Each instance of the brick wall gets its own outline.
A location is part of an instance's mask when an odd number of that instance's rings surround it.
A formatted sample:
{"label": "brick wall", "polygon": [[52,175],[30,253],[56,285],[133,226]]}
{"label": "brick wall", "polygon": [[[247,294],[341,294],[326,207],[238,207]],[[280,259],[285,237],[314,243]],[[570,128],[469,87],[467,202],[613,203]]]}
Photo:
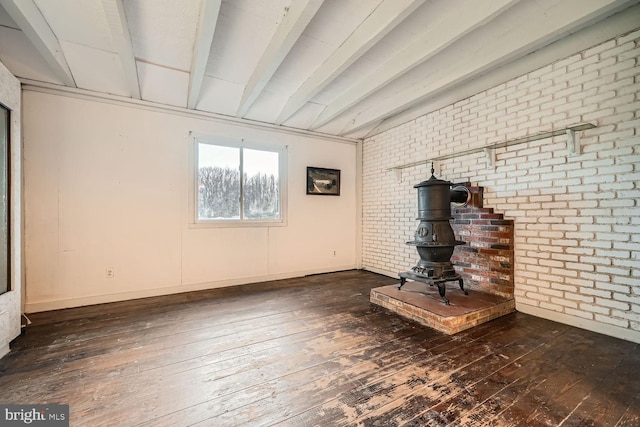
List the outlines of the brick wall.
{"label": "brick wall", "polygon": [[513,220],[504,220],[503,214],[495,213],[493,208],[482,208],[482,187],[470,187],[471,191],[480,196],[479,203],[475,202],[479,200],[475,196],[466,207],[452,208],[452,228],[457,240],[466,242],[465,246],[457,246],[451,259],[457,271],[462,277],[466,288],[475,289],[512,299],[514,298],[514,227]]}
{"label": "brick wall", "polygon": [[437,177],[454,182],[469,181],[484,188],[484,206],[514,221],[515,233],[514,267],[516,304],[519,310],[604,333],[640,342],[640,30],[636,30],[502,84],[365,140],[363,147],[363,268],[393,276],[413,266],[418,258],[414,248],[405,245],[416,228],[417,195],[412,186],[429,177],[430,164],[402,169],[401,181],[389,168],[424,159],[588,122],[596,124],[596,128],[580,132],[581,152],[576,155],[568,155],[565,135],[497,149],[495,165],[490,166],[483,152],[440,161],[436,168]]}

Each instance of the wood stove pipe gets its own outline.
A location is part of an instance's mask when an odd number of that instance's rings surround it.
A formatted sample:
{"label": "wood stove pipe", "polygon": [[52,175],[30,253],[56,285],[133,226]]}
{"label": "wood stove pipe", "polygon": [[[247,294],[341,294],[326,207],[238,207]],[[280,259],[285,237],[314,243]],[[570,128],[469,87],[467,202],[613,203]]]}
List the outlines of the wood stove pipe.
{"label": "wood stove pipe", "polygon": [[471,200],[471,194],[470,190],[466,187],[461,185],[455,187],[450,190],[450,202],[455,204],[457,206],[466,206]]}

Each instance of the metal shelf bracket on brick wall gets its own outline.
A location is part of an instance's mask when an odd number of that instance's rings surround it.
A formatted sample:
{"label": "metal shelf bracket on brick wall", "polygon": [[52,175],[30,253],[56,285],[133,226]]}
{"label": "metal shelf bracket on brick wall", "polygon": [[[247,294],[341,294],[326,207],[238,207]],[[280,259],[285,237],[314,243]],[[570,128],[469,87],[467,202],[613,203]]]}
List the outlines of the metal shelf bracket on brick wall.
{"label": "metal shelf bracket on brick wall", "polygon": [[486,152],[488,167],[493,167],[496,159],[495,152],[496,149],[509,147],[515,145],[553,137],[565,134],[567,137],[567,151],[569,155],[575,155],[580,154],[580,143],[579,136],[576,132],[594,128],[597,126],[591,123],[584,123],[565,128],[500,142],[480,147],[440,156],[420,161],[413,162],[389,168],[386,171],[395,171],[397,180],[401,182],[401,171],[407,168],[437,162],[462,156],[482,152]]}

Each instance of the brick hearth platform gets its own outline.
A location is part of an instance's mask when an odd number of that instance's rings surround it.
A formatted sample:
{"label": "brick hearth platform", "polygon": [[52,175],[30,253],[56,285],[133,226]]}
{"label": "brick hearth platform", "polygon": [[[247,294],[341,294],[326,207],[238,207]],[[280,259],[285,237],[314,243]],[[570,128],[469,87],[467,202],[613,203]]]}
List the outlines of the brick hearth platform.
{"label": "brick hearth platform", "polygon": [[446,296],[452,305],[445,305],[439,295],[437,286],[432,286],[419,282],[407,282],[399,291],[395,285],[371,289],[370,301],[422,324],[448,334],[454,334],[515,311],[514,286],[514,220],[505,220],[503,214],[495,213],[493,208],[483,208],[483,188],[464,183],[471,193],[471,199],[467,206],[452,209],[452,227],[456,240],[464,241],[465,245],[456,246],[451,260],[457,273],[463,278],[465,289],[470,290],[467,297],[459,288],[457,282],[447,282]]}
{"label": "brick hearth platform", "polygon": [[515,302],[513,298],[508,298],[475,290],[470,290],[468,297],[457,287],[457,283],[448,283],[446,295],[452,305],[446,306],[438,294],[437,286],[431,286],[416,282],[407,282],[400,291],[396,284],[372,289],[370,295],[370,301],[403,316],[450,335],[470,328],[515,311]]}

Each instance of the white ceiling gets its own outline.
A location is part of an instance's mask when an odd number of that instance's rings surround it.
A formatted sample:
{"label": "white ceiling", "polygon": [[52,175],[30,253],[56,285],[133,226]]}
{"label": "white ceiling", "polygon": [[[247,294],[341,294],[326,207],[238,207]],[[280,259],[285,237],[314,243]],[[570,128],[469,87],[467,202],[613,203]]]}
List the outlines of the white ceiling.
{"label": "white ceiling", "polygon": [[209,0],[0,0],[0,61],[24,82],[53,84],[329,134],[360,138],[383,131],[640,26],[640,0]]}

